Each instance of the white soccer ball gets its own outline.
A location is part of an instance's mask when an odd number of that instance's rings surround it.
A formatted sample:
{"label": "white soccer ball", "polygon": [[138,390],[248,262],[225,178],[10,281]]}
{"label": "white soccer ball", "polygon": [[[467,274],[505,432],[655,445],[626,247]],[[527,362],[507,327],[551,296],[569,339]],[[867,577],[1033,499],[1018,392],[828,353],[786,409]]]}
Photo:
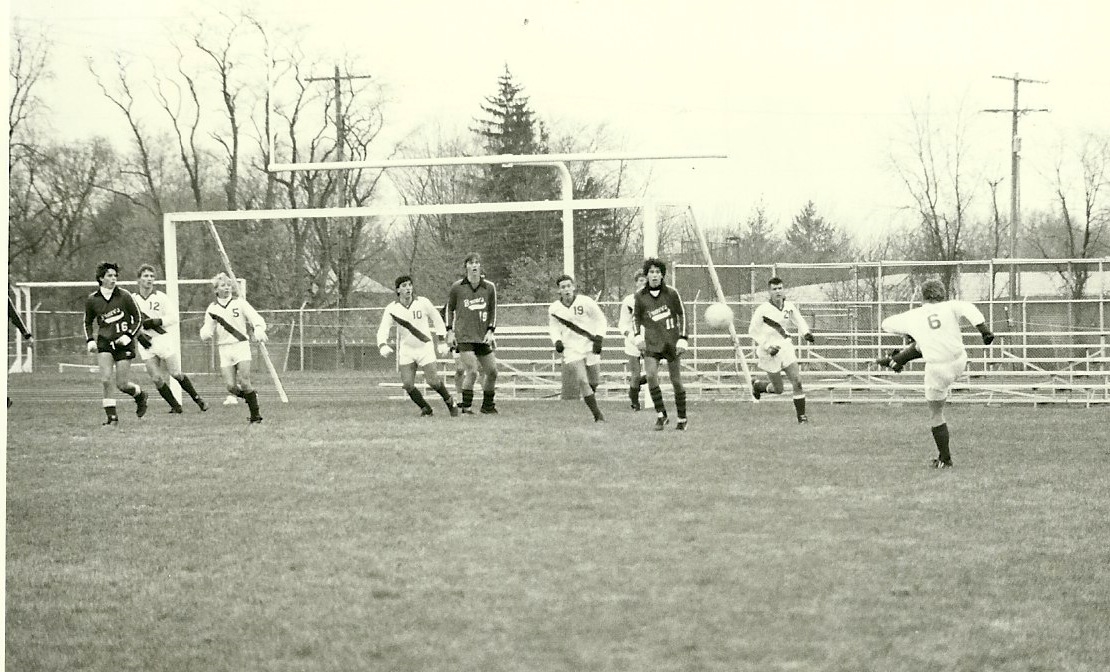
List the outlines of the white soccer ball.
{"label": "white soccer ball", "polygon": [[703,315],[705,321],[709,327],[716,329],[726,329],[732,323],[734,318],[733,311],[725,303],[712,303],[705,308]]}

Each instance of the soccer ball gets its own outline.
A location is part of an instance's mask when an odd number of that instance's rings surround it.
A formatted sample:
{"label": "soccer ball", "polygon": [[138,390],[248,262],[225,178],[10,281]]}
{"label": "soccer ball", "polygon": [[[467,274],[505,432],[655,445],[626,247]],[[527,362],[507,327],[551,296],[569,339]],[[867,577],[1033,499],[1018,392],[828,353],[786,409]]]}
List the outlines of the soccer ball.
{"label": "soccer ball", "polygon": [[725,303],[712,303],[705,308],[704,313],[705,322],[712,328],[717,329],[725,329],[732,323],[734,318],[733,312]]}

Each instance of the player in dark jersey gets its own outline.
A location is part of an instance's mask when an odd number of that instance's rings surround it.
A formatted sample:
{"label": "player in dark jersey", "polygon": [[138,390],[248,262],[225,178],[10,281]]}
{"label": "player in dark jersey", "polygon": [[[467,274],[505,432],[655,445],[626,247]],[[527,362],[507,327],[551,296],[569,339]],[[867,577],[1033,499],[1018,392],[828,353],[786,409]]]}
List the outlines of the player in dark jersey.
{"label": "player in dark jersey", "polygon": [[648,258],[642,268],[648,281],[646,286],[636,293],[633,314],[636,346],[642,351],[649,392],[657,415],[654,429],[662,430],[669,421],[659,382],[659,360],[666,360],[671,384],[673,388],[678,419],[676,425],[676,430],[685,430],[687,426],[686,407],[686,396],[681,377],[680,358],[688,347],[684,309],[679,292],[665,284],[666,263],[656,258]]}
{"label": "player in dark jersey", "polygon": [[480,411],[485,414],[496,414],[495,393],[497,374],[494,337],[497,299],[495,285],[482,277],[480,254],[472,253],[465,258],[466,277],[454,283],[449,290],[445,317],[448,345],[457,349],[460,363],[464,371],[459,407],[462,413],[472,414],[473,390],[479,369],[482,374],[483,399]]}
{"label": "player in dark jersey", "polygon": [[[9,295],[8,302],[8,312],[9,322],[19,331],[29,348],[33,340],[33,336],[16,309]],[[7,407],[11,407],[13,403],[9,395],[7,398]]]}
{"label": "player in dark jersey", "polygon": [[134,398],[136,405],[136,415],[141,419],[147,411],[147,396],[138,385],[130,382],[130,363],[136,356],[136,345],[135,338],[142,321],[140,309],[129,292],[116,286],[119,268],[115,263],[103,262],[97,266],[96,275],[99,288],[86,298],[84,324],[88,352],[97,354],[103,393],[103,405],[107,418],[103,424],[107,426],[118,426],[118,415],[112,391],[113,387]]}

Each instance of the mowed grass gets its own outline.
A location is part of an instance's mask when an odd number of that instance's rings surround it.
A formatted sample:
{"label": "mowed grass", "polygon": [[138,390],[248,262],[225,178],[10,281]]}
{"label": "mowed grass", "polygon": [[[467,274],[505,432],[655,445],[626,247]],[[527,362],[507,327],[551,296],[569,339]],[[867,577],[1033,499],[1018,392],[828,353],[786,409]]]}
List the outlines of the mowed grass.
{"label": "mowed grass", "polygon": [[101,429],[97,400],[66,403],[17,399],[7,425],[7,667],[12,670],[1008,670],[1102,670],[1110,667],[1107,409],[956,406],[950,413],[956,469],[941,473],[924,467],[934,453],[922,405],[810,405],[810,425],[796,425],[788,399],[752,405],[694,402],[689,432],[653,432],[650,412],[632,413],[622,401],[602,402],[610,422],[594,425],[582,403],[500,400],[502,415],[449,418],[436,399],[436,416],[422,420],[408,401],[323,399],[283,404],[264,397],[265,426],[247,431],[244,406],[167,417],[159,399],[141,423],[125,403],[119,429]]}

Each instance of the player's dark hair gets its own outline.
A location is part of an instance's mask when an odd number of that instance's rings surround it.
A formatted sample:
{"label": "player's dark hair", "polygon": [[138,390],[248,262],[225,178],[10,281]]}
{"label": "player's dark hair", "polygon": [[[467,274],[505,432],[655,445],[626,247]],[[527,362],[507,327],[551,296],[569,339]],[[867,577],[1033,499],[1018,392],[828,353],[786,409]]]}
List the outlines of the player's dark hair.
{"label": "player's dark hair", "polygon": [[665,277],[667,272],[667,266],[665,262],[660,259],[652,257],[645,260],[642,266],[642,270],[645,276],[652,267],[656,267],[660,270],[663,277]]}
{"label": "player's dark hair", "polygon": [[476,252],[471,252],[473,253],[468,254],[464,260],[464,267],[474,261],[481,263],[482,259],[480,254]]}
{"label": "player's dark hair", "polygon": [[567,274],[563,274],[556,279],[555,283],[557,288],[563,281],[569,281],[573,284],[575,283],[574,278]]}
{"label": "player's dark hair", "polygon": [[406,282],[414,283],[412,277],[408,275],[400,275],[395,280],[395,291],[400,288],[400,286]]}
{"label": "player's dark hair", "polygon": [[947,299],[947,293],[942,281],[935,279],[928,279],[922,285],[922,297],[924,301],[937,302]]}
{"label": "player's dark hair", "polygon": [[139,267],[136,277],[141,277],[145,271],[149,271],[157,275],[156,270],[154,266],[150,264],[144,264]]}
{"label": "player's dark hair", "polygon": [[768,287],[775,285],[785,285],[784,281],[780,278],[776,276],[769,279],[768,283]]}
{"label": "player's dark hair", "polygon": [[115,270],[119,274],[119,266],[112,262],[101,262],[96,269],[96,279],[99,284],[106,274],[108,270]]}

